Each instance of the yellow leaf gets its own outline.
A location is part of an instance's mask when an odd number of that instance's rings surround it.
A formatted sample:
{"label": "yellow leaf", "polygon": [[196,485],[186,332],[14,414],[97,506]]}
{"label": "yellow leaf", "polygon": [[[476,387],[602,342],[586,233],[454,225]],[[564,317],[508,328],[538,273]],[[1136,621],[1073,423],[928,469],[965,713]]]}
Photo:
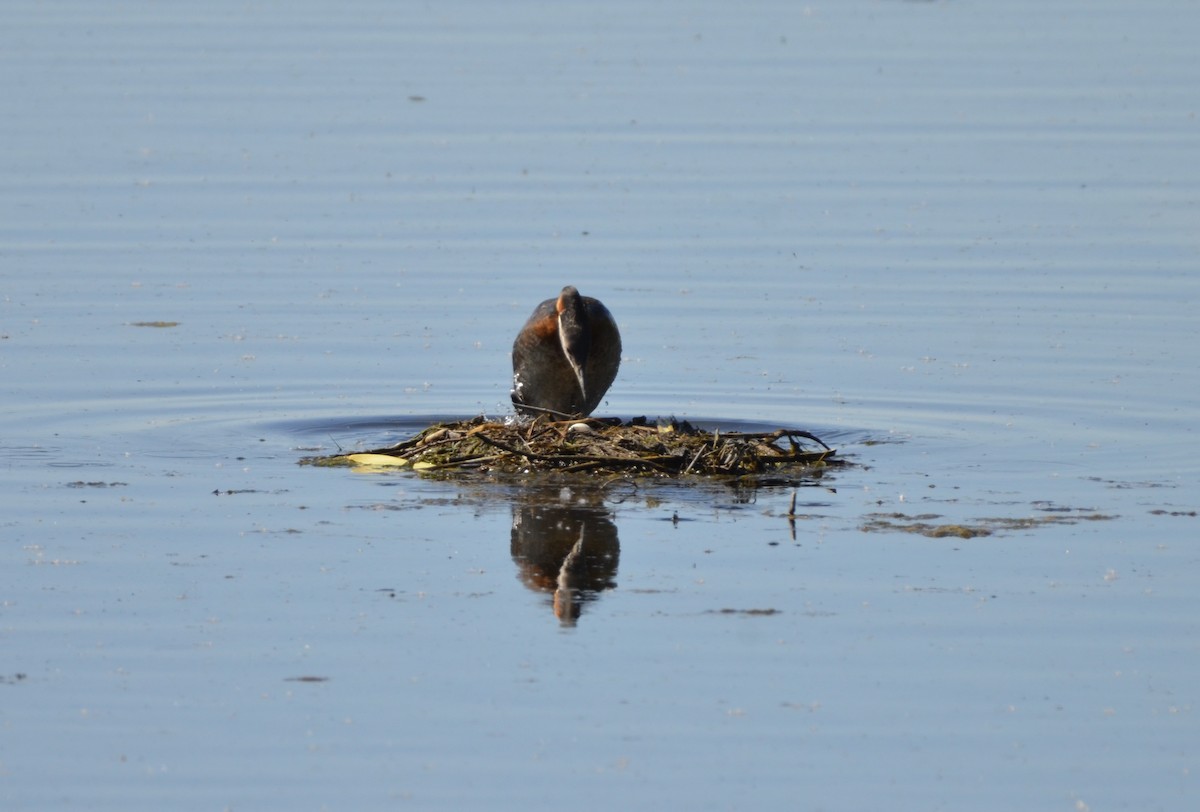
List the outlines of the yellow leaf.
{"label": "yellow leaf", "polygon": [[408,465],[408,461],[400,457],[381,454],[360,453],[356,454],[347,455],[346,459],[358,465],[373,466],[379,466],[402,467]]}

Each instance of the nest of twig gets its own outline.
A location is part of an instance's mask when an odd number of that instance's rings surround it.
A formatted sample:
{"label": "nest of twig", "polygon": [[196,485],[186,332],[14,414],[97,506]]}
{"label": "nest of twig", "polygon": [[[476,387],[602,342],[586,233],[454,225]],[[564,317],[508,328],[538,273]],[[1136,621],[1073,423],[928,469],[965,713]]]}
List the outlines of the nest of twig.
{"label": "nest of twig", "polygon": [[832,465],[836,452],[810,432],[783,428],[766,432],[705,431],[685,421],[651,425],[642,417],[626,422],[596,419],[553,421],[542,417],[526,422],[498,422],[479,417],[468,420],[434,425],[397,444],[377,450],[304,459],[303,463],[325,466],[337,465],[410,467],[415,471],[441,474],[465,472],[516,474],[543,472],[638,475],[668,477],[691,475],[741,476],[768,473],[789,473]]}

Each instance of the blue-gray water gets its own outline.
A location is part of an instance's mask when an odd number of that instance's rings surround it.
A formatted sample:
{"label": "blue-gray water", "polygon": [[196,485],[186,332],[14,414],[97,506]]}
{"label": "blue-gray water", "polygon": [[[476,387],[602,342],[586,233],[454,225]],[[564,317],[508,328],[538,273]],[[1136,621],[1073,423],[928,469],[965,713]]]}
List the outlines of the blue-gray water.
{"label": "blue-gray water", "polygon": [[[0,797],[8,810],[521,808],[1136,810],[1188,808],[1198,802],[1198,386],[1200,7],[1185,2],[847,2],[833,3],[7,3],[0,12],[0,463],[4,569],[0,579]],[[785,518],[793,488],[625,485],[561,491],[297,466],[301,456],[382,444],[440,417],[508,413],[509,344],[530,309],[568,283],[607,302],[623,329],[624,366],[600,413],[798,426],[819,433],[857,464],[798,492],[795,539]],[[554,525],[591,532],[610,553],[569,625],[555,616],[553,580],[535,564]],[[913,524],[989,527],[991,536],[932,538],[904,529]]]}

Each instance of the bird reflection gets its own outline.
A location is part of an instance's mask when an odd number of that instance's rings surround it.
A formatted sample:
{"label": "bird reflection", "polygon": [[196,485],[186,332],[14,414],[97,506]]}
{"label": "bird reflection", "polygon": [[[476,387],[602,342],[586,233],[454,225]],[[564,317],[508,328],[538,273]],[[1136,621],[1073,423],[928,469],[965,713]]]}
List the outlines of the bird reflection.
{"label": "bird reflection", "polygon": [[619,555],[618,532],[610,513],[599,496],[582,494],[570,488],[530,489],[514,504],[511,537],[511,554],[519,569],[519,578],[533,591],[547,594],[554,612],[564,626],[575,626],[587,604],[596,599],[602,591],[615,587]]}

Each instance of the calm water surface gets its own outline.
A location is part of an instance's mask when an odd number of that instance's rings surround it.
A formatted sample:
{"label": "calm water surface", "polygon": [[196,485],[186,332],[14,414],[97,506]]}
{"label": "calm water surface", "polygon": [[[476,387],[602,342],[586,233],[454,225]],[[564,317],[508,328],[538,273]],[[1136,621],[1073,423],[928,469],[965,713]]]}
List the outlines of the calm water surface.
{"label": "calm water surface", "polygon": [[[1200,795],[1197,403],[1200,60],[1194,55],[1200,8],[1178,2],[863,3],[282,4],[6,3],[0,18],[0,366],[7,390],[0,422],[4,573],[0,578],[0,789],[4,809],[693,808],[1150,810],[1190,808]],[[797,488],[732,489],[720,483],[459,483],[297,466],[302,456],[381,445],[444,417],[508,414],[509,345],[530,309],[568,283],[604,300],[619,320],[627,355],[601,413],[809,428],[855,463]],[[916,532],[952,523],[991,531],[968,540]],[[590,554],[561,580],[563,551],[583,535]],[[784,518],[794,492],[802,519]]]}

